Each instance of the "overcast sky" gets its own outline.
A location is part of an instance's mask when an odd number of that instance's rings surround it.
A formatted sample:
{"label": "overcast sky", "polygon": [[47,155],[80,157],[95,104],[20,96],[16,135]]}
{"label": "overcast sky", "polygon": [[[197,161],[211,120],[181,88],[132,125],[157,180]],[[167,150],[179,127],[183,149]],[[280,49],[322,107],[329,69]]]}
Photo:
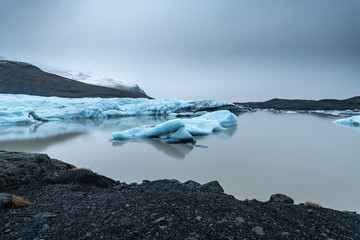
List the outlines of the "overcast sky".
{"label": "overcast sky", "polygon": [[122,80],[138,83],[150,96],[157,98],[183,98],[188,99],[211,98],[235,101],[246,101],[265,100],[276,97],[285,98],[347,98],[360,94],[360,0],[354,0],[152,0],[100,0],[59,0],[55,1],[41,0],[0,0],[0,56],[13,60],[44,64],[53,67],[72,70],[91,71]]}

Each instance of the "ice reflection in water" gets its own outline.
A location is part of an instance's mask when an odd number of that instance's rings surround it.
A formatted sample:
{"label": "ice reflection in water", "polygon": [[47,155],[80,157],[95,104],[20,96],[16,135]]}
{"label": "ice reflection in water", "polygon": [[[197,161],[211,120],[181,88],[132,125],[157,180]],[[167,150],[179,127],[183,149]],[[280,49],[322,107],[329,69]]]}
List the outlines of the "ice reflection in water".
{"label": "ice reflection in water", "polygon": [[93,120],[89,119],[85,119],[73,121],[57,121],[43,122],[45,123],[38,122],[34,124],[18,125],[10,125],[0,126],[0,141],[18,140],[33,139],[42,139],[59,136],[67,134],[80,133],[85,133],[96,130],[125,130],[136,126],[157,124],[166,120],[167,119],[163,117],[148,116],[144,117],[131,117],[112,119],[97,119]]}
{"label": "ice reflection in water", "polygon": [[127,143],[131,144],[138,143],[148,144],[150,145],[160,152],[164,153],[165,154],[170,157],[177,159],[185,159],[185,156],[191,152],[193,150],[194,146],[183,144],[168,144],[156,139],[132,139],[130,140],[125,140],[112,142],[112,146],[117,147],[122,147],[123,145]]}

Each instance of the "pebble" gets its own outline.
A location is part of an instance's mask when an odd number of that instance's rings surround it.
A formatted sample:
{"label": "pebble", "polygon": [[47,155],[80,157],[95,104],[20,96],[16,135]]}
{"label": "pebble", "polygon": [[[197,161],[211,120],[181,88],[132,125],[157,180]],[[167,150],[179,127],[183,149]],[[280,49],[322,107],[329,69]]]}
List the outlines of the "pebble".
{"label": "pebble", "polygon": [[258,226],[256,226],[252,228],[252,231],[257,235],[261,236],[265,235],[265,234],[262,227]]}
{"label": "pebble", "polygon": [[39,213],[34,216],[36,218],[47,218],[52,217],[57,215],[54,215],[48,212],[43,212],[45,213]]}
{"label": "pebble", "polygon": [[165,220],[165,217],[161,217],[159,218],[154,221],[153,222],[153,223],[157,223]]}
{"label": "pebble", "polygon": [[11,204],[12,199],[12,195],[7,193],[0,193],[0,208],[5,208],[10,206]]}
{"label": "pebble", "polygon": [[41,227],[43,228],[39,231],[42,232],[46,231],[50,229],[50,226],[47,224],[45,224]]}
{"label": "pebble", "polygon": [[92,234],[89,232],[87,232],[83,239],[91,239]]}
{"label": "pebble", "polygon": [[235,225],[238,226],[242,225],[241,224],[245,222],[245,220],[241,217],[236,217],[234,223],[235,221]]}

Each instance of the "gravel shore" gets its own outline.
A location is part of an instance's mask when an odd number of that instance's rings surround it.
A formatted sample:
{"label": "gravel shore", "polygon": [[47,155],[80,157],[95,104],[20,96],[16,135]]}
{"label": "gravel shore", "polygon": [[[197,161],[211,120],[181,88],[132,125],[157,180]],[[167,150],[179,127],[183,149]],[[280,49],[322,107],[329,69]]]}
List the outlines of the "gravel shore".
{"label": "gravel shore", "polygon": [[73,169],[74,166],[50,158],[46,155],[8,152],[0,151],[0,239],[131,239],[185,239],[189,240],[204,239],[320,239],[328,240],[335,239],[360,239],[360,215],[349,212],[342,212],[310,204],[293,204],[292,199],[283,195],[273,195],[271,201],[261,202],[254,200],[241,201],[225,193],[217,180],[201,185],[193,181],[182,183],[176,180],[145,181],[141,184],[128,184],[119,182],[84,169]]}

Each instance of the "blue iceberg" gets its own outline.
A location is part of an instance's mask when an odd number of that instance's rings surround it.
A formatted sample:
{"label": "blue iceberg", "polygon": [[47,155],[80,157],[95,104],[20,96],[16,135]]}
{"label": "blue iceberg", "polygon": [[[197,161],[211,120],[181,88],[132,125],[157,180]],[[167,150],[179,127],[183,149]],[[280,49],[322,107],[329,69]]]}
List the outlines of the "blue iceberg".
{"label": "blue iceberg", "polygon": [[226,129],[225,127],[237,126],[237,118],[234,114],[227,110],[221,110],[214,112],[208,113],[201,116],[190,119],[177,119],[169,120],[163,123],[153,126],[136,127],[120,132],[115,132],[112,134],[113,140],[119,140],[143,138],[154,138],[169,143],[196,143],[194,136],[208,135],[213,133],[215,131],[221,131]]}

